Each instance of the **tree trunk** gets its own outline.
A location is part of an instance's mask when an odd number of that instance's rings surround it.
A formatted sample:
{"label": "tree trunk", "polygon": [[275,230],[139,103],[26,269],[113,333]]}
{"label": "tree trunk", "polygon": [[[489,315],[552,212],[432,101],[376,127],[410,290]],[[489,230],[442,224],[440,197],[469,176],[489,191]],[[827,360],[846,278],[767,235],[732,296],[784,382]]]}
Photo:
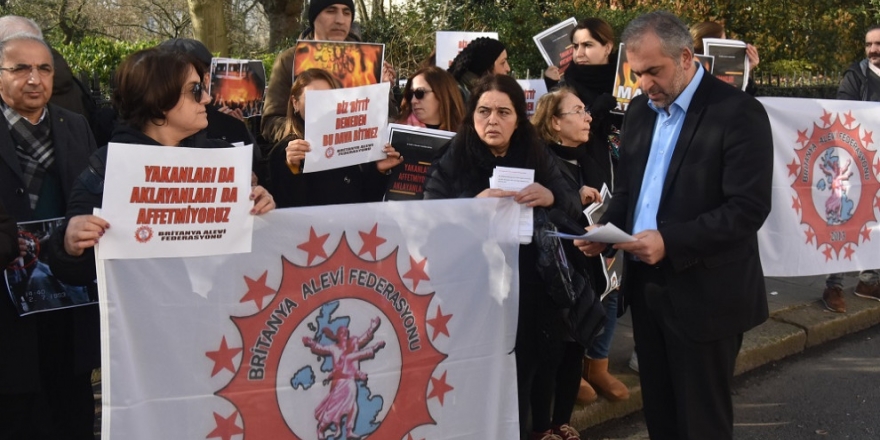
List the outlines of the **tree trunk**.
{"label": "tree trunk", "polygon": [[205,44],[212,53],[222,56],[228,56],[229,50],[229,44],[227,35],[226,18],[225,14],[226,10],[226,2],[223,0],[187,0],[193,27],[195,38]]}
{"label": "tree trunk", "polygon": [[291,42],[296,38],[301,30],[300,20],[303,10],[303,0],[256,0],[262,7],[268,19],[270,29],[269,38],[269,46],[271,51],[279,51],[287,48],[288,38]]}

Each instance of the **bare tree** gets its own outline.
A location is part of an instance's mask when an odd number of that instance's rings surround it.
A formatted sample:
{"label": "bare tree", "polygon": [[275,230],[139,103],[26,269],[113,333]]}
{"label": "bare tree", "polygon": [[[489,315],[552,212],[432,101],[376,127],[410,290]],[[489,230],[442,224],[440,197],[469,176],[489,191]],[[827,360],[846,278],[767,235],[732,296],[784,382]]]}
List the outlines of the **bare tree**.
{"label": "bare tree", "polygon": [[262,7],[268,20],[269,26],[269,50],[275,51],[285,48],[281,46],[290,38],[295,38],[300,30],[300,20],[303,10],[303,0],[256,0]]}
{"label": "bare tree", "polygon": [[226,16],[227,2],[224,0],[187,0],[189,7],[195,37],[202,42],[214,53],[218,53],[222,56],[227,56],[229,52],[229,44],[227,35]]}

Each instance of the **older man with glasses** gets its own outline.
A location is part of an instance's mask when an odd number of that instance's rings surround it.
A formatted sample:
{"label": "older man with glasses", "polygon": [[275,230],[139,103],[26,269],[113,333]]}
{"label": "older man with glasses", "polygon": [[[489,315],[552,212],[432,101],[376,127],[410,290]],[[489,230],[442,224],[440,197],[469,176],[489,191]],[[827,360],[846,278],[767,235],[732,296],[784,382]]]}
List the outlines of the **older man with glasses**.
{"label": "older man with glasses", "polygon": [[[19,317],[3,282],[0,298],[0,377],[0,439],[93,439],[94,403],[90,379],[92,370],[99,365],[99,348],[97,306],[86,306]],[[97,147],[86,120],[83,116],[48,103],[53,89],[54,63],[49,47],[37,36],[17,34],[0,41],[0,107],[5,120],[0,123],[0,202],[17,222],[63,217],[74,180],[88,165],[88,158]]]}

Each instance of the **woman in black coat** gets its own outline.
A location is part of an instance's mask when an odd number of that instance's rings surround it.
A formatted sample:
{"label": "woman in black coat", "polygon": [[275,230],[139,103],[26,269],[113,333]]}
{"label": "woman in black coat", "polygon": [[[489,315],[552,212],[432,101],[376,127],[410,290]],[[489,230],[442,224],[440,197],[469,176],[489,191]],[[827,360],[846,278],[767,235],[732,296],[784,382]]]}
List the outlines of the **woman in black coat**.
{"label": "woman in black coat", "polygon": [[[432,169],[425,184],[425,199],[485,197],[512,197],[518,203],[531,207],[558,208],[573,219],[581,213],[576,191],[570,191],[554,158],[543,144],[527,117],[524,92],[514,79],[505,75],[487,75],[476,84],[468,105],[468,111],[456,135]],[[560,309],[553,304],[537,271],[537,246],[532,243],[520,246],[519,263],[519,310],[516,340],[516,357],[520,424],[523,438],[551,439],[557,438],[550,429],[550,407],[552,403],[553,373],[560,358],[564,331]],[[517,192],[489,188],[489,178],[497,166],[533,169],[536,181]],[[526,431],[530,415],[532,420],[532,432]]]}

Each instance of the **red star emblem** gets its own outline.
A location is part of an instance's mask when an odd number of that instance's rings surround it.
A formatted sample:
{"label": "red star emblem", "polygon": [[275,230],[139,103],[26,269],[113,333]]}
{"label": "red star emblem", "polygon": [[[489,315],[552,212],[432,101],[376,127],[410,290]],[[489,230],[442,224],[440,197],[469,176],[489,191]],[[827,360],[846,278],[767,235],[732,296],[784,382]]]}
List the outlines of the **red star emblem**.
{"label": "red star emblem", "polygon": [[229,418],[225,418],[215,412],[213,414],[215,420],[216,428],[208,434],[206,438],[220,438],[224,440],[230,440],[232,436],[244,433],[243,429],[236,424],[236,420],[238,416],[238,411],[235,411]]}
{"label": "red star emblem", "polygon": [[873,166],[874,170],[874,174],[876,175],[880,175],[880,161],[879,161]]}
{"label": "red star emblem", "polygon": [[847,243],[845,247],[843,249],[845,253],[844,258],[847,259],[852,260],[852,258],[851,258],[855,251],[852,247],[850,243]]}
{"label": "red star emblem", "polygon": [[445,394],[453,390],[454,388],[446,383],[447,372],[444,372],[440,379],[436,379],[433,377],[430,378],[432,389],[426,398],[430,399],[434,397],[437,397],[442,407],[444,403]]}
{"label": "red star emblem", "polygon": [[410,260],[411,268],[408,272],[403,275],[403,278],[408,278],[412,280],[413,284],[413,291],[415,291],[420,281],[425,280],[430,280],[426,273],[424,269],[428,258],[424,258],[421,262],[417,262],[414,258],[410,256]]}
{"label": "red star emblem", "polygon": [[876,197],[875,200],[874,207],[880,209],[880,197]]}
{"label": "red star emblem", "polygon": [[815,234],[812,229],[808,228],[805,232],[807,238],[805,243],[812,243],[814,239],[815,235]]}
{"label": "red star emblem", "polygon": [[358,257],[366,253],[371,253],[373,260],[377,259],[377,248],[388,240],[378,236],[377,233],[378,224],[376,223],[368,234],[359,230],[359,234],[363,242],[361,249],[358,253]]}
{"label": "red star emblem", "polygon": [[863,243],[867,241],[870,241],[870,235],[871,229],[869,229],[866,225],[860,233],[862,237]]}
{"label": "red star emblem", "polygon": [[825,251],[824,249],[823,253],[826,257],[826,261],[829,261],[832,257],[833,248],[830,246],[826,246]]}
{"label": "red star emblem", "polygon": [[819,118],[824,122],[826,127],[831,125],[831,119],[833,115],[833,114],[826,112],[828,111],[823,110],[823,116]]}
{"label": "red star emblem", "polygon": [[844,126],[848,128],[852,128],[848,126],[850,126],[854,123],[856,119],[852,116],[852,112],[848,111],[844,116],[845,117]]}
{"label": "red star emblem", "polygon": [[317,236],[313,227],[310,227],[309,238],[307,242],[297,245],[297,248],[308,253],[307,265],[310,266],[316,257],[327,258],[327,254],[324,250],[324,245],[330,234],[329,233],[322,236]]}
{"label": "red star emblem", "polygon": [[792,163],[787,165],[787,167],[789,171],[789,176],[797,176],[800,166],[797,162],[797,160],[793,158]]}
{"label": "red star emblem", "polygon": [[440,307],[438,304],[437,312],[434,318],[426,320],[426,322],[433,327],[434,331],[432,335],[432,341],[435,340],[438,334],[443,334],[448,337],[450,336],[447,325],[453,314],[443,315]]}
{"label": "red star emblem", "polygon": [[262,310],[263,306],[263,301],[266,297],[274,294],[276,292],[265,284],[268,272],[266,270],[259,278],[255,280],[245,276],[244,278],[248,288],[247,292],[240,301],[240,303],[244,303],[248,301],[254,301],[258,309]]}
{"label": "red star emblem", "polygon": [[205,353],[207,357],[214,361],[214,365],[211,376],[212,377],[224,369],[226,369],[234,373],[235,371],[235,366],[233,360],[235,356],[242,352],[242,348],[229,348],[224,335],[221,341],[220,348],[216,351],[209,351]]}
{"label": "red star emblem", "polygon": [[799,143],[803,146],[804,146],[809,142],[809,138],[807,135],[807,130],[803,130],[803,131],[798,130],[798,138],[796,142]]}
{"label": "red star emblem", "polygon": [[792,209],[794,209],[800,215],[801,205],[799,201],[799,198],[795,197],[792,197]]}
{"label": "red star emblem", "polygon": [[863,141],[866,147],[871,143],[873,143],[872,132],[866,130],[864,136],[862,137],[862,141]]}

